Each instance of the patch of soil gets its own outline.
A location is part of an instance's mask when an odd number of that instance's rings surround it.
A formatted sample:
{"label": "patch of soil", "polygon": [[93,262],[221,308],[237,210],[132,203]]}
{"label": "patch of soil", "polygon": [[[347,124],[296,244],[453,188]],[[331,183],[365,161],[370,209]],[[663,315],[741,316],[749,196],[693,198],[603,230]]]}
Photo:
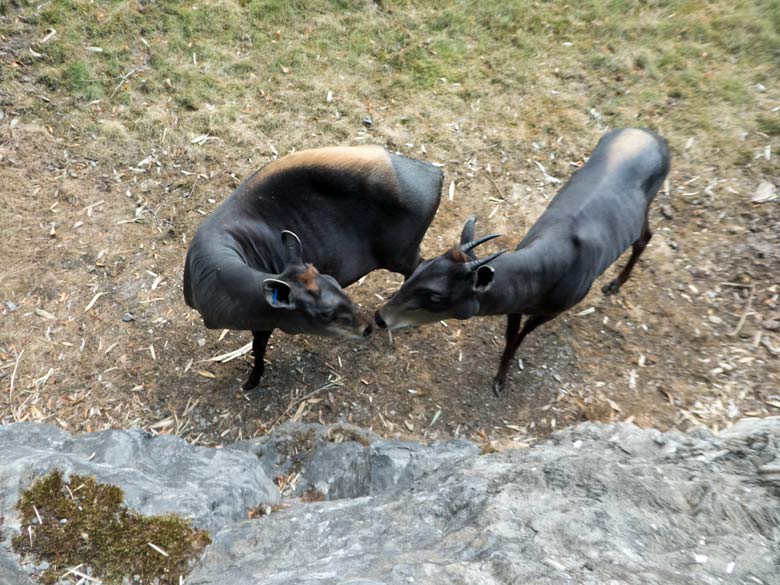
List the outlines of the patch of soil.
{"label": "patch of soil", "polygon": [[[262,434],[286,419],[329,422],[345,420],[387,436],[432,439],[467,437],[484,442],[522,442],[582,420],[628,420],[662,429],[700,424],[721,427],[742,416],[780,415],[780,283],[780,206],[776,200],[753,206],[749,197],[761,180],[777,180],[770,167],[714,168],[708,150],[684,147],[687,137],[670,134],[674,168],[651,213],[654,238],[620,295],[605,299],[599,290],[626,259],[611,267],[579,306],[532,333],[517,353],[523,365],[511,372],[506,392],[494,398],[490,384],[503,344],[503,317],[444,323],[358,342],[273,334],[266,357],[269,361],[260,393],[239,390],[251,364],[249,355],[222,365],[208,360],[249,343],[250,333],[208,331],[181,298],[182,265],[188,242],[199,224],[244,178],[271,159],[248,148],[236,153],[217,142],[148,147],[140,156],[135,147],[122,150],[122,135],[115,127],[117,147],[106,152],[55,95],[47,100],[47,118],[25,115],[30,102],[38,99],[33,81],[21,81],[3,89],[18,109],[6,108],[0,121],[0,203],[4,207],[0,228],[5,260],[0,272],[0,422],[43,420],[75,432],[141,426],[155,433],[174,433],[196,442],[218,444]],[[578,134],[546,137],[514,127],[450,136],[444,112],[433,111],[431,126],[415,130],[431,138],[424,156],[404,126],[402,105],[383,109],[383,119],[359,138],[389,145],[407,155],[443,162],[446,175],[442,206],[422,246],[425,257],[441,253],[457,240],[463,221],[472,213],[479,214],[478,233],[501,232],[507,237],[484,246],[481,253],[516,245],[556,191],[532,162],[544,161],[548,172],[564,179],[587,156],[602,131],[588,122]],[[370,313],[400,285],[401,276],[378,271],[347,290]],[[304,123],[296,141],[297,149],[332,144],[327,131],[313,136]],[[500,149],[485,136],[507,134]],[[457,185],[450,201],[447,188],[454,179]]]}

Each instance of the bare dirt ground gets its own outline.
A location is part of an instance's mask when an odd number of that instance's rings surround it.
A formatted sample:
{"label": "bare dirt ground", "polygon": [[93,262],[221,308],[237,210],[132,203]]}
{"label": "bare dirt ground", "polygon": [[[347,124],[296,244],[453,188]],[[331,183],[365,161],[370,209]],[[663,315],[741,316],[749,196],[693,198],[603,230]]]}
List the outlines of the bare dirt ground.
{"label": "bare dirt ground", "polygon": [[[465,217],[478,213],[478,234],[496,231],[507,235],[480,252],[515,246],[560,186],[585,158],[609,123],[583,101],[591,91],[581,80],[548,82],[570,95],[557,121],[533,118],[551,89],[541,82],[520,92],[499,86],[466,96],[448,80],[412,103],[347,78],[331,106],[325,94],[339,79],[330,71],[303,95],[282,72],[253,97],[219,118],[221,104],[199,103],[194,112],[156,94],[127,106],[108,93],[90,102],[42,85],[29,50],[44,51],[38,42],[47,32],[19,21],[3,38],[2,66],[10,68],[0,89],[0,183],[2,258],[0,277],[0,422],[44,420],[74,432],[136,426],[212,445],[255,436],[288,419],[327,422],[346,420],[385,435],[431,439],[467,437],[496,446],[524,442],[581,420],[626,420],[663,429],[701,424],[722,428],[739,417],[780,414],[780,201],[750,202],[762,182],[778,183],[779,139],[737,119],[725,120],[717,142],[705,132],[676,127],[662,110],[648,115],[639,101],[613,120],[654,126],[671,141],[673,169],[651,212],[654,239],[618,297],[603,298],[599,288],[625,261],[611,267],[580,305],[532,334],[518,352],[523,368],[512,371],[506,394],[496,399],[489,388],[503,342],[504,318],[453,321],[358,342],[273,334],[261,393],[239,390],[250,363],[248,355],[223,364],[208,360],[249,343],[249,333],[208,331],[181,298],[182,265],[188,242],[201,221],[251,172],[289,150],[334,144],[380,143],[403,154],[444,164],[445,180],[441,208],[422,246],[425,257],[440,253],[456,241]],[[364,309],[372,312],[399,287],[401,276],[378,271],[347,290]],[[780,103],[775,83],[749,106],[771,113]],[[738,161],[720,159],[732,138],[746,155]],[[210,119],[202,131],[185,121],[201,114]],[[369,113],[374,125],[366,130],[359,119]],[[669,97],[663,107],[673,110],[678,103]],[[116,92],[132,91],[121,82]]]}

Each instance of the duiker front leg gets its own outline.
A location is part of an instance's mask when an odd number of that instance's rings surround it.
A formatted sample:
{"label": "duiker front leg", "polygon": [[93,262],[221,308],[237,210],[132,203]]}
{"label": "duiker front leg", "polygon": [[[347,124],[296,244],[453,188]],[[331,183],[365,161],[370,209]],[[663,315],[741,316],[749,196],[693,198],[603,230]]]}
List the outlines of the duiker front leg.
{"label": "duiker front leg", "polygon": [[253,340],[252,349],[255,359],[253,368],[247,380],[242,387],[245,391],[255,388],[259,385],[261,379],[264,372],[264,356],[269,339],[273,331],[253,331]]}
{"label": "duiker front leg", "polygon": [[503,390],[505,385],[507,372],[516,352],[526,335],[527,335],[539,326],[554,318],[557,314],[552,316],[540,315],[532,315],[527,318],[521,330],[517,332],[520,321],[521,315],[517,314],[509,314],[508,319],[506,333],[506,344],[494,382],[493,388],[494,394],[498,397]]}

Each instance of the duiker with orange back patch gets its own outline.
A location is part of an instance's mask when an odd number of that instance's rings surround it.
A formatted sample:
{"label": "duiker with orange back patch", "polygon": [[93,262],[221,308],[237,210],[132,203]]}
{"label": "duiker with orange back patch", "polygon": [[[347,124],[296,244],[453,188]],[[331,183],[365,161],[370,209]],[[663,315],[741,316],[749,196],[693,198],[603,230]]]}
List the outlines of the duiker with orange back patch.
{"label": "duiker with orange back patch", "polygon": [[378,267],[409,276],[420,262],[419,245],[439,205],[442,174],[434,165],[396,155],[378,146],[324,148],[291,154],[267,165],[242,184],[199,228],[188,250],[184,274],[184,294],[187,304],[200,312],[207,328],[252,330],[255,362],[244,389],[257,387],[264,371],[263,356],[272,331],[278,328],[288,333],[359,337],[369,334],[372,326],[342,289]]}
{"label": "duiker with orange back patch", "polygon": [[[494,391],[497,396],[504,387],[508,369],[519,346],[527,334],[576,304],[585,297],[595,280],[631,245],[632,253],[622,272],[602,289],[605,294],[615,294],[627,279],[651,237],[648,221],[649,206],[669,172],[669,152],[665,140],[648,130],[638,129],[613,130],[602,137],[587,163],[577,171],[556,196],[513,253],[498,252],[486,258],[476,259],[472,249],[496,235],[474,240],[475,217],[469,218],[463,229],[460,246],[434,259],[423,262],[390,301],[377,312],[375,318],[378,325],[390,329],[421,325],[449,318],[465,319],[485,315],[508,315],[504,350],[494,382]],[[521,330],[521,318],[527,317]]]}

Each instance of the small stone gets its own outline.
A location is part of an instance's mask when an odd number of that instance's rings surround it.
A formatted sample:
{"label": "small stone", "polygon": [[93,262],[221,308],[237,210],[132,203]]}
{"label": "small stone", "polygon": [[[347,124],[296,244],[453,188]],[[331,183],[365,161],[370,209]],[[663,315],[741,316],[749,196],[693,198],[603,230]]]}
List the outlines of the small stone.
{"label": "small stone", "polygon": [[694,554],[694,559],[697,563],[702,564],[706,563],[708,561],[708,557],[705,555],[698,554]]}
{"label": "small stone", "polygon": [[206,342],[206,339],[204,338],[199,338],[197,341],[198,346],[202,347],[205,346]]}
{"label": "small stone", "polygon": [[670,205],[662,205],[660,208],[661,214],[667,219],[672,219],[673,217],[673,211]]}
{"label": "small stone", "polygon": [[13,312],[17,310],[17,305],[11,301],[5,301],[5,304],[9,312]]}
{"label": "small stone", "polygon": [[373,121],[370,115],[365,115],[361,120],[362,124],[367,128],[371,128],[373,125]]}
{"label": "small stone", "polygon": [[775,331],[780,330],[780,322],[776,319],[771,319],[762,321],[762,327],[770,331]]}
{"label": "small stone", "polygon": [[768,438],[765,436],[758,436],[754,437],[751,437],[749,441],[749,447],[754,450],[761,451],[765,450],[768,446]]}
{"label": "small stone", "polygon": [[762,181],[759,185],[751,199],[752,203],[762,203],[774,200],[778,198],[777,187],[773,184],[767,181]]}
{"label": "small stone", "polygon": [[724,225],[724,229],[731,234],[739,234],[744,233],[748,230],[743,226],[735,224],[728,224]]}
{"label": "small stone", "polygon": [[124,313],[122,317],[122,321],[126,322],[130,322],[135,320],[135,318],[131,313],[127,312],[125,313]]}

